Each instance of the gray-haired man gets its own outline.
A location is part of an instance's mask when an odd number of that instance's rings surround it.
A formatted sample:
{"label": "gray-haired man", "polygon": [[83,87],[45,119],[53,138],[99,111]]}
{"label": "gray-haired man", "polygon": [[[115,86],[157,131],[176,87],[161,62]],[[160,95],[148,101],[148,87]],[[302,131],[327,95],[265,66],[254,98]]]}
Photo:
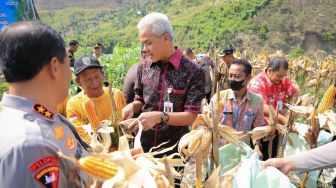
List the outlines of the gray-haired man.
{"label": "gray-haired man", "polygon": [[[146,54],[146,59],[142,60],[138,68],[137,79],[135,86],[135,100],[123,109],[123,118],[126,119],[132,117],[134,112],[142,111],[139,119],[144,127],[144,131],[141,138],[141,142],[145,151],[164,142],[169,142],[166,147],[172,146],[178,142],[183,135],[189,131],[188,126],[192,124],[200,110],[201,104],[201,100],[205,97],[204,84],[204,72],[201,68],[184,57],[181,50],[173,45],[173,30],[166,15],[159,13],[150,13],[140,20],[138,24],[140,42],[145,46],[143,50]],[[138,125],[132,124],[128,129],[136,130]],[[177,146],[173,152],[177,151]]]}

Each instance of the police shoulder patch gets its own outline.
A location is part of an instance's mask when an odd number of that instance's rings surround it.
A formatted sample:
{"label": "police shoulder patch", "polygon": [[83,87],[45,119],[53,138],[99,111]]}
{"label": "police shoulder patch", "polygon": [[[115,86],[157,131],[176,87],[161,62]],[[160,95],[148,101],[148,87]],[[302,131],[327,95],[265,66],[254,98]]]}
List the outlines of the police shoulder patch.
{"label": "police shoulder patch", "polygon": [[64,127],[61,125],[53,127],[53,130],[56,140],[59,140],[63,138],[64,136]]}
{"label": "police shoulder patch", "polygon": [[66,139],[66,148],[67,150],[71,150],[75,148],[75,141],[73,137],[69,135],[68,135]]}
{"label": "police shoulder patch", "polygon": [[58,186],[59,177],[59,173],[58,158],[53,156],[47,156],[42,158],[35,161],[29,165],[30,170],[33,172],[35,178],[43,188],[57,188]]}
{"label": "police shoulder patch", "polygon": [[48,119],[53,119],[54,115],[54,113],[49,110],[45,107],[40,104],[34,104],[33,107],[33,109],[35,112],[36,113],[43,116]]}

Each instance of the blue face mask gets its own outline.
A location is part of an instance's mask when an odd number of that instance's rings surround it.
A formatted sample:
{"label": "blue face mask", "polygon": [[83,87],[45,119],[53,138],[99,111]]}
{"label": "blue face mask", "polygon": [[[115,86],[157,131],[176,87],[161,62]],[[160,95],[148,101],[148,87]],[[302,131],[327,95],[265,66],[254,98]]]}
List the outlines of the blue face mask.
{"label": "blue face mask", "polygon": [[245,86],[243,84],[245,80],[239,81],[233,80],[229,80],[229,84],[231,89],[234,90],[239,90]]}

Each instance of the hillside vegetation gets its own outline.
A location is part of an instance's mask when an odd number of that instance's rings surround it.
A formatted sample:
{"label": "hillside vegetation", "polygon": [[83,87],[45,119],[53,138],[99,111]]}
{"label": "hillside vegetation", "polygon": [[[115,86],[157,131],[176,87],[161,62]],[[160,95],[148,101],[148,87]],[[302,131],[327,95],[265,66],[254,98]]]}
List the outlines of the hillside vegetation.
{"label": "hillside vegetation", "polygon": [[[55,6],[55,1],[37,0],[40,16],[42,21],[51,25],[63,34],[67,40],[76,39],[80,41],[82,46],[91,46],[98,41],[103,43],[107,51],[112,52],[114,45],[130,47],[134,44],[138,44],[136,24],[145,14],[155,11],[167,14],[171,20],[175,34],[175,42],[183,47],[192,47],[206,51],[213,40],[218,45],[230,43],[241,49],[248,49],[253,51],[281,49],[286,52],[297,52],[322,49],[335,54],[336,36],[336,1],[332,0],[212,0],[139,0],[120,1],[116,0],[95,1],[97,6],[93,8],[88,8],[93,2],[84,0],[80,6],[71,8],[50,10],[47,5]],[[80,0],[64,1],[66,5]],[[63,1],[58,1],[60,5]]]}

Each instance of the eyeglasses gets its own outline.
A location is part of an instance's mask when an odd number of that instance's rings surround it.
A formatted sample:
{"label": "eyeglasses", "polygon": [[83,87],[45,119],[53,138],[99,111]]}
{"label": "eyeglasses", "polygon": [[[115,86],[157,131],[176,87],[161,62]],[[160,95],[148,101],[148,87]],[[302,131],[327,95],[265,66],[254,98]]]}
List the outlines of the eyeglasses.
{"label": "eyeglasses", "polygon": [[96,81],[102,81],[100,80],[104,77],[101,75],[95,75],[94,77],[86,78],[88,79],[83,79],[83,81],[87,84],[91,84],[95,82]]}

